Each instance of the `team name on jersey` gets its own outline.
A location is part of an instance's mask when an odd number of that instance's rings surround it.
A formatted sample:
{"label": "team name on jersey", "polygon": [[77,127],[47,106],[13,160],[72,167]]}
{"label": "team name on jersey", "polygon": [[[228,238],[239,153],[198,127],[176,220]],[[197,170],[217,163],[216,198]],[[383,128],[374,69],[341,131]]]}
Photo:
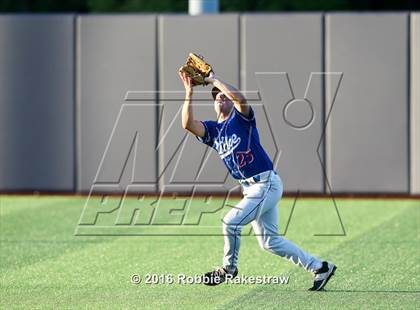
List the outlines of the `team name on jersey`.
{"label": "team name on jersey", "polygon": [[214,142],[214,146],[218,153],[222,159],[230,155],[239,145],[242,139],[235,134],[230,135],[232,136],[220,136],[216,138]]}

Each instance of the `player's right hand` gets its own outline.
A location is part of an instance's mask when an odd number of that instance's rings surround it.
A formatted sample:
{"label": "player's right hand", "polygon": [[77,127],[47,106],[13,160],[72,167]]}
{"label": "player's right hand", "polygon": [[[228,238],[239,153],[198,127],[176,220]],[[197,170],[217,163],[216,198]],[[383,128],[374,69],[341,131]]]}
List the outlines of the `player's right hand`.
{"label": "player's right hand", "polygon": [[185,72],[179,71],[178,73],[183,83],[186,93],[190,93],[191,94],[193,90],[193,84],[192,80]]}

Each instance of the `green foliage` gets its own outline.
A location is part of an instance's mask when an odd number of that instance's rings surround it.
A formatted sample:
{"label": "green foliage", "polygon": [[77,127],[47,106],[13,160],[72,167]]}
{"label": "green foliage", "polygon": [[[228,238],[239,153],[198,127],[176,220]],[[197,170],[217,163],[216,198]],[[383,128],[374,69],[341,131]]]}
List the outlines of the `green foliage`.
{"label": "green foliage", "polygon": [[[153,13],[188,12],[188,0],[63,0],[59,1],[55,0],[0,0],[0,12],[90,12],[95,13],[108,12],[126,12]],[[298,11],[363,10],[416,10],[420,9],[420,1],[412,0],[366,0],[362,1],[342,0],[274,0],[219,0],[221,12],[237,12]]]}
{"label": "green foliage", "polygon": [[55,0],[0,0],[0,12],[59,12],[87,12],[86,0],[63,0],[59,1]]}
{"label": "green foliage", "polygon": [[89,11],[94,12],[145,12],[149,13],[154,12],[188,12],[188,1],[184,0],[179,1],[163,0],[156,1],[150,0],[87,0],[87,4]]}
{"label": "green foliage", "polygon": [[351,9],[351,0],[320,0],[316,1],[310,0],[285,0],[281,1],[263,0],[258,1],[226,0],[221,0],[220,3],[221,11],[293,11],[328,10],[336,10]]}

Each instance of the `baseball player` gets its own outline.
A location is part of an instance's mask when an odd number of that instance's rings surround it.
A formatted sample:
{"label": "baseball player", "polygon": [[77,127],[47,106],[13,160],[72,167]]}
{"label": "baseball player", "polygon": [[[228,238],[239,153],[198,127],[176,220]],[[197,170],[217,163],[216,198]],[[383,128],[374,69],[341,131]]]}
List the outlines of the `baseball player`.
{"label": "baseball player", "polygon": [[251,223],[260,245],[263,249],[291,261],[297,265],[314,274],[314,284],[309,290],[319,291],[323,289],[336,270],[336,265],[318,259],[301,249],[291,242],[278,235],[278,214],[277,205],[282,196],[283,186],[281,179],[274,169],[272,162],[260,143],[254,112],[242,94],[234,87],[222,81],[211,72],[209,76],[205,78],[205,82],[213,85],[212,93],[214,100],[214,106],[217,116],[217,121],[201,121],[194,119],[192,104],[193,87],[194,83],[187,73],[180,71],[179,75],[185,87],[185,101],[182,108],[182,127],[196,136],[198,140],[216,150],[232,176],[239,181],[242,187],[244,198],[223,218],[224,251],[223,266],[203,275],[203,284],[212,285],[219,285],[228,279],[232,279],[239,273],[237,268],[240,243],[241,231],[244,225]]}

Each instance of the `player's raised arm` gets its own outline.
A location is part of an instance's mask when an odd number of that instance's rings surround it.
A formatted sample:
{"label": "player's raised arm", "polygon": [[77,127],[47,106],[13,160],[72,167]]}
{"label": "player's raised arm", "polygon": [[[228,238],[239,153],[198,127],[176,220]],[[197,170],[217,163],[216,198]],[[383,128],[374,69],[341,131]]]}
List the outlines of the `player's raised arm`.
{"label": "player's raised arm", "polygon": [[210,76],[205,78],[205,81],[211,84],[216,87],[234,103],[236,109],[244,115],[249,117],[250,110],[250,106],[247,102],[243,94],[237,89],[235,87],[224,82],[217,77],[211,72]]}
{"label": "player's raised arm", "polygon": [[193,111],[191,101],[192,103],[193,88],[193,84],[191,78],[184,72],[179,72],[179,75],[184,85],[185,89],[185,99],[184,104],[182,110],[182,127],[193,134],[200,137],[204,137],[205,133],[205,129],[203,124],[199,121],[195,120],[193,116]]}

